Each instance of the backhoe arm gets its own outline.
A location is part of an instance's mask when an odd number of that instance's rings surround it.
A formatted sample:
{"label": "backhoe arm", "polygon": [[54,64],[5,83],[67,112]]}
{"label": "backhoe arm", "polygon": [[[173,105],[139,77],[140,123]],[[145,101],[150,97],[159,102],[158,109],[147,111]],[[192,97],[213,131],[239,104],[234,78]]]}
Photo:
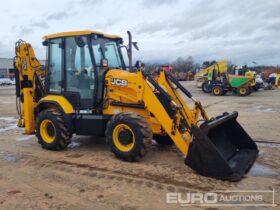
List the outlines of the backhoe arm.
{"label": "backhoe arm", "polygon": [[21,40],[16,43],[15,50],[16,55],[14,59],[14,66],[17,71],[16,74],[17,76],[16,81],[17,109],[19,116],[18,127],[25,127],[25,133],[28,134],[34,133],[35,129],[35,122],[34,111],[36,104],[38,95],[43,95],[44,89],[44,85],[41,78],[45,76],[45,72],[43,67],[35,56],[34,51],[31,45]]}

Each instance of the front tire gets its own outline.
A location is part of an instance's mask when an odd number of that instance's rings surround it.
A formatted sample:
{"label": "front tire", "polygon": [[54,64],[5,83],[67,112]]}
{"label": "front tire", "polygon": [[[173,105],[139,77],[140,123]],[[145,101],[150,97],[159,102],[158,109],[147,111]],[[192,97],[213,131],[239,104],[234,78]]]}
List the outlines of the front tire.
{"label": "front tire", "polygon": [[36,135],[38,139],[38,143],[41,144],[42,148],[50,150],[62,150],[66,148],[71,141],[72,134],[71,133],[67,128],[66,124],[63,118],[63,114],[55,109],[48,109],[39,113],[39,114],[36,121]]}
{"label": "front tire", "polygon": [[106,136],[106,140],[109,144],[113,153],[114,153],[116,157],[123,160],[132,162],[137,161],[145,155],[146,151],[146,144],[152,140],[152,131],[146,119],[139,115],[135,113],[129,112],[124,112],[114,116],[108,123],[105,134]]}

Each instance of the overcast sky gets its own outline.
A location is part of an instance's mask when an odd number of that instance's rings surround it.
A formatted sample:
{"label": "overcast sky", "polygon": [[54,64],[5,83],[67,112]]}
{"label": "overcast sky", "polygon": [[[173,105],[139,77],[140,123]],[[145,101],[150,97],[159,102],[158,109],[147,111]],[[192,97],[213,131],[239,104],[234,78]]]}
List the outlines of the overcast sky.
{"label": "overcast sky", "polygon": [[0,57],[14,57],[14,43],[19,39],[23,39],[31,43],[35,49],[38,58],[44,59],[45,49],[41,45],[42,37],[47,34],[66,31],[90,29],[123,36],[127,40],[126,30],[131,30],[135,40],[139,42],[140,51],[133,53],[135,57],[140,59],[144,62],[165,61],[169,62],[180,56],[184,57],[193,56],[196,62],[201,62],[205,60],[212,60],[227,59],[236,64],[243,64],[252,65],[252,61],[262,64],[280,64],[280,0],[193,0],[72,0],[50,0],[46,1],[34,0],[10,0],[1,2],[0,23]]}

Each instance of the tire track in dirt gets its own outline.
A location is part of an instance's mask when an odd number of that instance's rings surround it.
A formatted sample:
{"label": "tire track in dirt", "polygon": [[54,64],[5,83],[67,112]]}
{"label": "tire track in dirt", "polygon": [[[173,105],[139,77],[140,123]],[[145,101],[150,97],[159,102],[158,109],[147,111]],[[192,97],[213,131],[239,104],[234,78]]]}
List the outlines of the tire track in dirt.
{"label": "tire track in dirt", "polygon": [[[209,191],[215,189],[215,186],[222,181],[216,180],[209,178],[196,175],[194,179],[193,175],[189,180],[177,180],[176,177],[165,177],[164,174],[158,174],[152,171],[145,171],[145,173],[141,173],[142,169],[132,168],[121,168],[113,169],[105,165],[100,166],[100,162],[95,165],[91,164],[80,163],[76,163],[69,160],[54,160],[39,158],[35,156],[28,154],[21,154],[24,166],[36,167],[49,168],[67,173],[74,174],[101,179],[108,180],[120,181],[128,183],[135,184],[142,187],[146,187],[157,190],[164,190],[172,192],[186,192],[191,190],[194,191]],[[143,169],[147,166],[151,166],[164,168],[170,170],[170,165],[162,163],[151,162],[143,164]],[[233,183],[223,182],[223,188],[225,188],[233,185]],[[204,182],[203,186],[200,182]],[[187,177],[190,174],[186,174]],[[6,152],[10,154],[12,153]]]}
{"label": "tire track in dirt", "polygon": [[[126,172],[122,171],[112,171],[105,168],[101,168],[85,164],[77,164],[72,162],[66,161],[43,161],[44,163],[35,159],[31,159],[33,160],[28,160],[25,164],[26,166],[39,167],[50,168],[64,172],[70,174],[80,175],[98,179],[111,180],[121,182],[125,182],[131,184],[135,184],[139,186],[144,187],[153,188],[159,190],[166,190],[172,192],[189,192],[190,188],[194,189],[194,186],[188,186],[188,188],[183,185],[183,183],[169,180],[163,180],[159,181],[158,177],[152,177],[154,178],[143,176],[135,176],[135,174],[130,174]],[[202,188],[197,187],[194,191],[201,190],[209,190]]]}

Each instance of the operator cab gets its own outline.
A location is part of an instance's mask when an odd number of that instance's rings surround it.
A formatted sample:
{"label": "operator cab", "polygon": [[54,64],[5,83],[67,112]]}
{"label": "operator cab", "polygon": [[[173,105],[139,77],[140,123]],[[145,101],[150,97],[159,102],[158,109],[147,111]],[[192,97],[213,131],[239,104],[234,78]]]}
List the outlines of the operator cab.
{"label": "operator cab", "polygon": [[48,94],[63,95],[65,96],[76,110],[88,111],[90,113],[98,108],[102,101],[104,90],[104,80],[107,69],[126,69],[120,47],[123,41],[121,37],[101,33],[93,31],[79,31],[77,32],[70,32],[55,34],[44,37],[43,45],[47,47],[47,65],[46,90]]}

